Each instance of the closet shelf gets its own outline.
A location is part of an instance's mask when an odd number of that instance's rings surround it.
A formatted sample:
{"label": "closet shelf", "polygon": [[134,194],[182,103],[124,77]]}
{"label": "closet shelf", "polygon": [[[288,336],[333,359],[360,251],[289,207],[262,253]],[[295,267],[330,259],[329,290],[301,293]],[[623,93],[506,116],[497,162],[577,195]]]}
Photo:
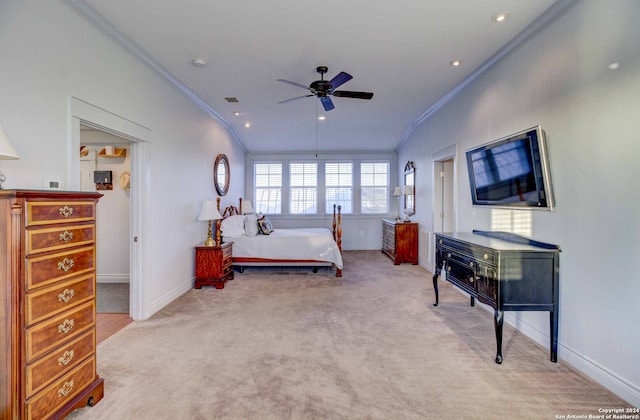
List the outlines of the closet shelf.
{"label": "closet shelf", "polygon": [[115,147],[112,154],[107,154],[106,149],[102,149],[98,154],[99,157],[110,158],[122,158],[126,157],[126,149],[124,148],[119,148]]}

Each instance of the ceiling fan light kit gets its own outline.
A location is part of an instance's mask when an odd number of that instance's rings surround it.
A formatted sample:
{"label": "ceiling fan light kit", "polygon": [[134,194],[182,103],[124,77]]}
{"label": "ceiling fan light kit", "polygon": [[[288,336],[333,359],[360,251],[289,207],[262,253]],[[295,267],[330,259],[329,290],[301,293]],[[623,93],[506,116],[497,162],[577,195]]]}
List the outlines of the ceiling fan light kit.
{"label": "ceiling fan light kit", "polygon": [[283,79],[277,79],[278,81],[308,90],[310,94],[300,96],[281,101],[278,103],[284,103],[303,98],[315,96],[319,98],[323,106],[325,111],[329,111],[335,108],[330,96],[358,99],[363,99],[370,100],[373,96],[373,92],[345,91],[334,90],[354,77],[343,71],[330,80],[324,80],[324,75],[328,70],[328,66],[317,66],[316,71],[321,75],[321,79],[311,83],[308,87],[298,83]]}

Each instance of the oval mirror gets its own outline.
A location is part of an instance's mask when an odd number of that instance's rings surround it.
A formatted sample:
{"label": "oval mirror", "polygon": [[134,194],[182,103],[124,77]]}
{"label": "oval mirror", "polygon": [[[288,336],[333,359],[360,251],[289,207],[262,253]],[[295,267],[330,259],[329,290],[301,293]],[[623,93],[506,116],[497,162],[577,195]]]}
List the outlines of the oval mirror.
{"label": "oval mirror", "polygon": [[215,188],[217,192],[221,197],[227,194],[229,188],[230,176],[230,168],[228,159],[225,154],[219,154],[216,158],[214,166],[214,182]]}

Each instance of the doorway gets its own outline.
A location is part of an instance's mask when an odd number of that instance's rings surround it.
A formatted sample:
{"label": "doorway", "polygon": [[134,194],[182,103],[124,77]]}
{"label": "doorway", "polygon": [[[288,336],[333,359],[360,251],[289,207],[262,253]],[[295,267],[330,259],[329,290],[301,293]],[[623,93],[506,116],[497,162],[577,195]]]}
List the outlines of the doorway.
{"label": "doorway", "polygon": [[132,320],[143,320],[149,317],[146,296],[146,283],[147,262],[145,258],[146,252],[146,236],[147,228],[144,216],[149,192],[147,182],[146,146],[150,138],[150,129],[137,123],[77,98],[70,97],[70,124],[69,153],[67,182],[70,189],[80,190],[81,186],[81,164],[79,151],[81,143],[81,126],[92,128],[118,137],[128,144],[130,152],[130,179],[129,232],[128,242],[129,252],[129,310]]}
{"label": "doorway", "polygon": [[127,139],[81,124],[80,129],[80,190],[85,191],[97,191],[103,194],[97,209],[96,232],[97,247],[96,264],[98,269],[96,279],[97,313],[130,314],[130,208],[130,146],[133,142]]}
{"label": "doorway", "polygon": [[434,233],[447,232],[455,232],[457,224],[456,221],[456,205],[455,201],[456,181],[456,164],[457,146],[455,145],[433,154],[432,158],[433,164],[433,176],[434,182],[433,195],[434,193],[433,201],[434,205],[433,220]]}

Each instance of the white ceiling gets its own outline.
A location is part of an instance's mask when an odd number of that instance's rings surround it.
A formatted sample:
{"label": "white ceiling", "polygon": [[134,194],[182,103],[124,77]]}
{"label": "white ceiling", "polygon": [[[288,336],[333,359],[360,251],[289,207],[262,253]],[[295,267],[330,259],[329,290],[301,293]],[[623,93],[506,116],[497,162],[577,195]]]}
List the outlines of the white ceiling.
{"label": "white ceiling", "polygon": [[[326,0],[322,1],[300,0],[62,0],[67,4],[193,99],[215,118],[221,121],[250,152],[306,151],[393,151],[436,103],[445,98],[522,39],[543,27],[569,0],[438,0]],[[309,93],[303,89],[276,81],[278,77],[306,85],[320,78],[315,69],[320,65],[328,66],[327,80],[344,70],[354,77],[338,89],[375,92],[372,100],[333,97],[334,110],[325,112],[317,97],[309,97],[282,104],[277,102]],[[509,19],[497,25],[491,19],[497,12],[508,12]],[[197,68],[191,64],[194,57],[207,61],[207,67]],[[459,68],[449,65],[454,58],[463,61]],[[224,97],[236,97],[240,103],[228,103]],[[316,115],[326,115],[327,120],[316,123]]]}

